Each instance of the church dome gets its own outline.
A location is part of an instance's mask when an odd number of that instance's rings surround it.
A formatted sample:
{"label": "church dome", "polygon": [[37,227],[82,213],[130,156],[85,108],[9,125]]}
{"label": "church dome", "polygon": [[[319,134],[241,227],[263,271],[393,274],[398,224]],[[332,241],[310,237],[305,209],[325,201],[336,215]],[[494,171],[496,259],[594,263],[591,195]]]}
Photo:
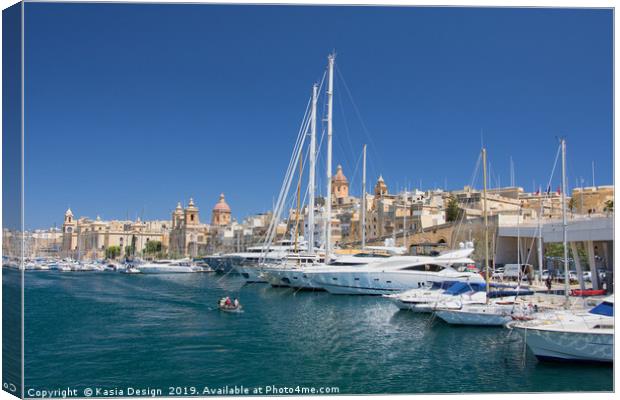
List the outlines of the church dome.
{"label": "church dome", "polygon": [[179,201],[174,212],[176,214],[183,214],[183,210],[182,206],[180,202]]}
{"label": "church dome", "polygon": [[228,204],[226,203],[224,194],[222,193],[221,192],[220,197],[220,198],[217,204],[214,206],[213,211],[222,212],[230,212],[231,210]]}
{"label": "church dome", "polygon": [[337,171],[333,179],[333,180],[335,183],[339,183],[348,184],[348,181],[345,175],[343,173],[341,164],[337,166]]}
{"label": "church dome", "polygon": [[65,216],[73,216],[73,214],[70,208],[69,207],[65,213]]}

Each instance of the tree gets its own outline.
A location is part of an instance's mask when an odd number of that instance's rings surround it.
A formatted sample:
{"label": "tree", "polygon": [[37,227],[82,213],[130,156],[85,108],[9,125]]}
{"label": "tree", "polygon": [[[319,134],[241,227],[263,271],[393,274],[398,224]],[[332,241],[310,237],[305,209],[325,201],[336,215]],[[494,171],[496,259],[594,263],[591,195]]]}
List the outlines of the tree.
{"label": "tree", "polygon": [[161,241],[148,241],[146,244],[145,253],[148,254],[154,254],[158,253],[162,251],[162,245]]}
{"label": "tree", "polygon": [[134,247],[130,245],[125,247],[125,255],[126,257],[130,257],[134,255]]}
{"label": "tree", "polygon": [[576,208],[575,199],[571,197],[569,201],[568,202],[568,209],[572,212],[574,212],[575,206]]}
{"label": "tree", "polygon": [[121,248],[118,246],[110,246],[105,250],[106,258],[110,259],[114,259],[121,255]]}
{"label": "tree", "polygon": [[454,196],[450,196],[450,197],[447,204],[446,211],[446,218],[447,222],[449,222],[456,221],[459,217],[461,212],[458,201],[457,200]]}
{"label": "tree", "polygon": [[613,213],[614,209],[614,200],[608,200],[603,204],[605,204],[604,211],[606,212]]}

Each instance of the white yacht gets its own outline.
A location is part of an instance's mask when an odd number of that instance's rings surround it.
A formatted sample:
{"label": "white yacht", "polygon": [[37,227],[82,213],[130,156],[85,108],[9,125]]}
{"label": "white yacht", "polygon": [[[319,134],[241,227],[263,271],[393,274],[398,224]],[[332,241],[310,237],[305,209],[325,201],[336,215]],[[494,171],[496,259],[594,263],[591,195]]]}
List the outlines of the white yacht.
{"label": "white yacht", "polygon": [[298,289],[325,290],[311,279],[316,273],[334,271],[340,268],[354,266],[363,266],[373,262],[384,261],[392,256],[389,254],[362,252],[354,255],[343,255],[339,256],[334,260],[327,264],[324,261],[324,256],[292,257],[287,258],[287,262],[280,265],[273,265],[265,268],[263,274],[269,283],[274,287],[281,286],[290,287]]}
{"label": "white yacht", "polygon": [[142,264],[135,267],[140,273],[147,274],[158,274],[181,273],[190,273],[201,272],[202,268],[195,265],[189,260],[156,260],[149,263]]}
{"label": "white yacht", "polygon": [[397,306],[400,310],[409,310],[415,312],[432,312],[438,304],[459,304],[471,302],[484,302],[486,299],[486,285],[477,281],[475,282],[450,282],[437,283],[419,288],[415,288],[402,293],[383,295]]}
{"label": "white yacht", "polygon": [[268,247],[260,246],[249,247],[246,252],[230,254],[232,267],[235,271],[243,276],[247,283],[267,283],[268,281],[263,274],[264,268],[266,266],[278,265],[284,262],[288,258],[292,259],[296,258],[306,263],[317,258],[314,256],[310,259],[301,255],[306,252],[307,247],[307,243],[303,241],[298,242],[298,244],[290,240],[282,240],[273,245]]}
{"label": "white yacht", "polygon": [[391,257],[385,260],[373,262],[365,265],[347,266],[336,268],[326,268],[320,271],[307,271],[306,275],[316,285],[333,294],[379,295],[402,292],[414,288],[420,288],[433,282],[454,281],[485,282],[479,274],[471,272],[459,272],[453,267],[462,264],[473,264],[473,260],[466,257],[473,252],[473,247],[470,248],[463,248],[434,257],[426,256],[407,256]]}
{"label": "white yacht", "polygon": [[514,328],[523,338],[526,344],[539,360],[547,360],[605,362],[613,362],[614,349],[614,301],[613,296],[609,296],[601,303],[587,312],[572,311],[566,310],[536,314],[531,321],[515,321],[508,324],[508,328]]}
{"label": "white yacht", "polygon": [[514,299],[498,299],[492,302],[480,301],[458,305],[450,304],[438,304],[435,308],[435,315],[449,324],[460,325],[487,326],[502,326],[514,319],[520,319],[525,318],[534,311],[533,309],[525,303],[519,302]]}

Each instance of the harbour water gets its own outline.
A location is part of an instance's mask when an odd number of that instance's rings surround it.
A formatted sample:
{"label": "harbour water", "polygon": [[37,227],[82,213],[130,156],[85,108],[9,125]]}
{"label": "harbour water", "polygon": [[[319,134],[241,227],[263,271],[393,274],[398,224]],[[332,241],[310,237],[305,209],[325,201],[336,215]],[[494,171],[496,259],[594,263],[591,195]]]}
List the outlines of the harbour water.
{"label": "harbour water", "polygon": [[[86,388],[159,388],[165,396],[171,388],[266,387],[336,387],[340,394],[371,393],[543,392],[552,391],[613,391],[613,371],[612,366],[539,363],[530,352],[525,354],[522,339],[501,328],[450,326],[438,320],[430,321],[429,316],[400,311],[382,298],[358,296],[336,296],[320,292],[295,292],[291,289],[273,288],[263,284],[245,285],[240,278],[212,274],[128,275],[101,272],[81,273],[26,272],[25,313],[25,384],[27,397],[29,389],[71,387],[81,392]],[[224,313],[216,309],[216,300],[225,295],[238,296],[245,309],[241,314]],[[4,270],[6,284],[18,284],[19,272]]]}

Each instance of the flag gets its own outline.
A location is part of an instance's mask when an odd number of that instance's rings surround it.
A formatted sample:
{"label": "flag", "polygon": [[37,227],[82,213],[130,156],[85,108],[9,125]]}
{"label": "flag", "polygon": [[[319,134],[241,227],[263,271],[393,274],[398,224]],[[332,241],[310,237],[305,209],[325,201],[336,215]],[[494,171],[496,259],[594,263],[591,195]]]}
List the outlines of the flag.
{"label": "flag", "polygon": [[547,195],[549,195],[551,190],[551,185],[548,185],[546,192]]}
{"label": "flag", "polygon": [[558,187],[556,192],[557,192],[558,195],[562,194],[561,193],[561,189],[562,188]]}

